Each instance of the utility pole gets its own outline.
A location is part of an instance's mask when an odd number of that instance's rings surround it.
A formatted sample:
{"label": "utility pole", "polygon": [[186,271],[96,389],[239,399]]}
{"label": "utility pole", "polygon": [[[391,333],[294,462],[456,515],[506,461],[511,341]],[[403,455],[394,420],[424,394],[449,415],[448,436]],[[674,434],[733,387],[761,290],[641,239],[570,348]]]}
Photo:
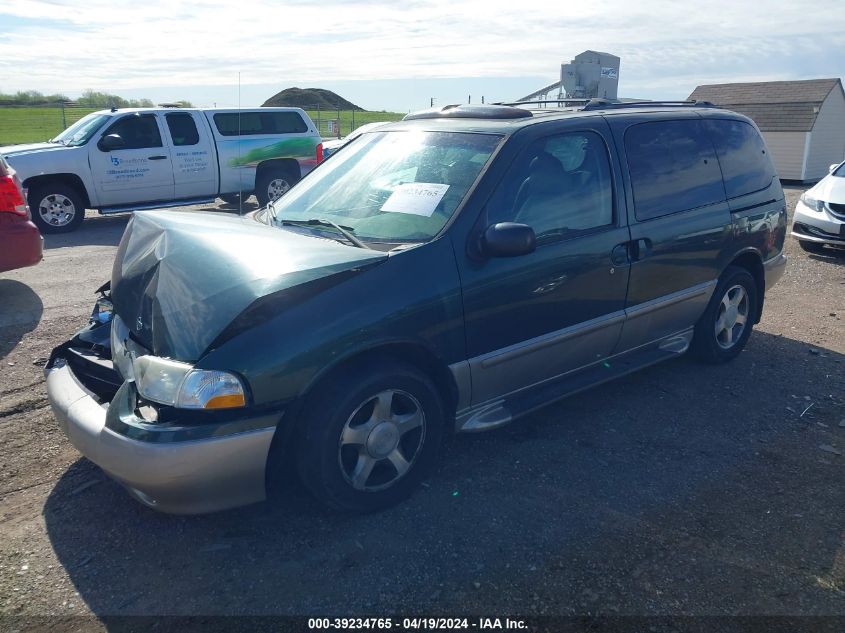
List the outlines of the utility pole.
{"label": "utility pole", "polygon": [[433,107],[434,105],[435,98],[433,97],[431,97],[430,100],[430,107]]}

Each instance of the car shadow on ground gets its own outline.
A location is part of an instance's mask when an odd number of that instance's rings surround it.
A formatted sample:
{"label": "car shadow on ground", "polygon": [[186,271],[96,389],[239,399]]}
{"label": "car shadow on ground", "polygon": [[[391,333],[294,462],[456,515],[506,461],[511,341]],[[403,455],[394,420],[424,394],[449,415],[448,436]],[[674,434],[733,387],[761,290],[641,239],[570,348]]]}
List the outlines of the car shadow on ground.
{"label": "car shadow on ground", "polygon": [[86,217],[77,230],[68,233],[48,234],[44,236],[44,244],[45,250],[81,246],[117,246],[131,214],[125,213],[110,215],[100,215],[95,212],[88,211]]}
{"label": "car shadow on ground", "polygon": [[16,280],[6,279],[0,279],[0,331],[0,360],[9,354],[26,334],[35,329],[41,319],[43,312],[43,304],[36,292],[29,286]]}
{"label": "car shadow on ground", "polygon": [[297,487],[272,502],[195,518],[163,515],[142,507],[85,458],[74,463],[55,485],[42,509],[47,531],[57,556],[85,603],[98,616],[142,614],[198,615],[275,614],[338,616],[408,613],[544,614],[763,614],[841,613],[841,584],[845,579],[841,494],[842,457],[819,445],[845,450],[845,430],[835,424],[845,413],[845,385],[845,355],[786,338],[755,332],[746,351],[728,365],[707,367],[685,356],[606,384],[547,407],[509,426],[486,434],[453,437],[447,444],[441,467],[411,499],[378,515],[354,516],[324,512]]}
{"label": "car shadow on ground", "polygon": [[808,258],[817,261],[839,266],[845,266],[845,248],[836,248],[836,249],[828,247],[823,253],[807,253]]}

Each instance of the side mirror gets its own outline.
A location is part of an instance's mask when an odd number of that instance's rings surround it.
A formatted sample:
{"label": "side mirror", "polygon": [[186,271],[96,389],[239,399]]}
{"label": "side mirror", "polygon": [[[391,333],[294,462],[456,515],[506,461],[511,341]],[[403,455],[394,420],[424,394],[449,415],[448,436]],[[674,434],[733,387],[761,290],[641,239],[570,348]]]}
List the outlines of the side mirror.
{"label": "side mirror", "polygon": [[829,168],[829,173],[831,173],[836,170],[839,165],[840,164],[831,164]]}
{"label": "side mirror", "polygon": [[113,150],[120,149],[125,145],[124,141],[120,135],[116,134],[110,134],[102,137],[98,142],[97,147],[104,152],[109,152]]}
{"label": "side mirror", "polygon": [[530,226],[518,223],[503,222],[491,225],[486,229],[481,237],[481,252],[490,257],[514,257],[532,253],[535,249],[535,233]]}

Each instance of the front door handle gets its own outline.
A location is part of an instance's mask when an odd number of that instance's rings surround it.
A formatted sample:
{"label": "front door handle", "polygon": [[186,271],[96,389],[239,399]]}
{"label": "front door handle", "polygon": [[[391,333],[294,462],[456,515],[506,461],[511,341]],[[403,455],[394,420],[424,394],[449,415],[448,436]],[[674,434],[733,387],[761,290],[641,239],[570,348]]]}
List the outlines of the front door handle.
{"label": "front door handle", "polygon": [[156,156],[151,156],[147,158],[150,160],[163,160],[167,158],[167,156],[165,155],[154,155]]}
{"label": "front door handle", "polygon": [[623,243],[615,246],[611,253],[611,261],[614,266],[621,266],[628,263],[628,243]]}

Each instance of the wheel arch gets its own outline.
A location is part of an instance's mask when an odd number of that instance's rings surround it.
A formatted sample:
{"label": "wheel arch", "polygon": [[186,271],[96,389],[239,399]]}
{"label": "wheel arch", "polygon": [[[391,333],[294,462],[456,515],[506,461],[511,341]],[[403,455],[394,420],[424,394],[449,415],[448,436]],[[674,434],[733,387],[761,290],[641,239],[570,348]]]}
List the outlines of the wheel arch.
{"label": "wheel arch", "polygon": [[759,323],[762,313],[765,294],[765,273],[762,258],[759,252],[752,248],[748,248],[738,254],[729,262],[729,266],[735,266],[746,269],[754,278],[758,296],[758,300],[753,322],[755,324]]}
{"label": "wheel arch", "polygon": [[302,178],[301,168],[299,162],[293,158],[281,158],[266,160],[259,163],[256,168],[256,181],[265,174],[269,172],[277,172],[292,171],[298,180]]}
{"label": "wheel arch", "polygon": [[30,177],[23,181],[22,186],[27,189],[30,189],[50,183],[59,183],[75,188],[82,197],[85,208],[91,208],[91,200],[87,188],[79,175],[72,173],[57,173],[53,174],[43,174]]}
{"label": "wheel arch", "polygon": [[278,469],[292,462],[291,453],[296,447],[296,440],[302,413],[308,400],[323,383],[340,372],[347,371],[388,360],[397,360],[409,363],[430,377],[443,398],[445,409],[447,432],[454,428],[454,420],[458,399],[458,386],[446,363],[424,344],[418,341],[396,340],[382,342],[366,349],[355,350],[331,363],[315,374],[297,398],[291,402],[275,432],[268,455],[266,470],[266,483],[268,490],[272,488],[272,482],[279,479]]}

